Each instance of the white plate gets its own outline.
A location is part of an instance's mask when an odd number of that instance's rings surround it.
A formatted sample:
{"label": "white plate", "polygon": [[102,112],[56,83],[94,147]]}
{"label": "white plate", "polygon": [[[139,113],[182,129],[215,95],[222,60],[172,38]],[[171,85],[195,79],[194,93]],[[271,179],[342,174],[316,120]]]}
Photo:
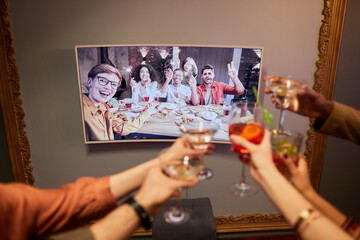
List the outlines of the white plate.
{"label": "white plate", "polygon": [[181,111],[180,112],[183,114],[187,114],[192,113],[188,108],[183,108],[179,110]]}
{"label": "white plate", "polygon": [[185,123],[184,118],[186,118],[188,122],[189,120],[190,122],[197,121],[204,121],[200,119],[201,118],[196,117],[193,115],[185,114],[187,115],[184,115],[180,117],[178,117],[174,120],[175,124],[179,126]]}
{"label": "white plate", "polygon": [[211,121],[212,120],[216,119],[217,115],[215,112],[211,112],[205,111],[206,112],[202,112],[202,114],[201,114],[204,119],[207,120]]}
{"label": "white plate", "polygon": [[130,108],[132,112],[137,112],[135,113],[140,112],[145,108],[143,106],[135,105],[134,105]]}

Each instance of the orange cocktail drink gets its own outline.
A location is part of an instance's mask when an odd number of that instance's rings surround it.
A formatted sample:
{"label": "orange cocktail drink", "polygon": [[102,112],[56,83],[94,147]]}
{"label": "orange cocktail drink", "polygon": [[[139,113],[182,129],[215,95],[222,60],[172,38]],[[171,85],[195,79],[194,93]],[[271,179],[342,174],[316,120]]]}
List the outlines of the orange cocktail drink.
{"label": "orange cocktail drink", "polygon": [[[234,134],[242,137],[255,144],[260,144],[264,136],[264,127],[258,124],[258,123],[252,122],[254,123],[235,123],[230,125],[229,128],[229,135],[230,135]],[[241,146],[236,145],[232,143],[234,150],[234,151],[238,152],[239,156],[239,157],[243,162],[247,163],[251,160],[249,153],[247,149]]]}

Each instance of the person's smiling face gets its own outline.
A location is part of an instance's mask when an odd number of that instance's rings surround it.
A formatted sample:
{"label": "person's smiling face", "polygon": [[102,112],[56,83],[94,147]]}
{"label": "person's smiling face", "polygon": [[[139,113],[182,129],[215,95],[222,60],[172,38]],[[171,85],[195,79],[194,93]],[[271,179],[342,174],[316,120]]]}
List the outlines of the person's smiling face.
{"label": "person's smiling face", "polygon": [[141,83],[144,87],[148,82],[152,81],[150,79],[150,75],[149,71],[146,67],[142,67],[140,70],[139,74],[141,81]]}
{"label": "person's smiling face", "polygon": [[89,90],[89,97],[93,103],[97,106],[101,103],[105,103],[113,97],[116,92],[117,88],[119,85],[120,80],[116,74],[112,73],[100,73],[93,79],[89,78],[88,80]]}
{"label": "person's smiling face", "polygon": [[179,87],[180,86],[182,81],[184,77],[184,75],[182,71],[180,70],[176,70],[174,73],[173,78],[173,82],[174,80],[173,84],[175,87]]}
{"label": "person's smiling face", "polygon": [[214,73],[213,70],[209,69],[205,69],[202,74],[201,77],[206,85],[210,86],[211,85],[212,85],[214,77]]}

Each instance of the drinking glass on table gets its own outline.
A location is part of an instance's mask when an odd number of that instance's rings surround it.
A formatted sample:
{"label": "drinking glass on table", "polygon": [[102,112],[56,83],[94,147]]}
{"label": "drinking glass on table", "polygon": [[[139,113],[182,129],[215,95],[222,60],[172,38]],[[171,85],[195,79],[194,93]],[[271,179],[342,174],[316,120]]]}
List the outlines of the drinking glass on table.
{"label": "drinking glass on table", "polygon": [[288,77],[272,76],[273,77],[269,77],[265,78],[265,83],[267,88],[269,88],[276,97],[276,101],[281,107],[280,112],[280,116],[277,131],[283,131],[283,125],[285,116],[285,112],[284,110],[288,108],[296,96],[296,93],[299,88],[303,88],[307,82],[304,80],[295,80]]}
{"label": "drinking glass on table", "polygon": [[223,104],[223,113],[224,117],[223,122],[227,123],[228,121],[228,117],[230,113],[232,106],[230,105],[225,104],[224,106]]}
{"label": "drinking glass on table", "polygon": [[[213,137],[218,130],[220,126],[219,124],[211,122],[198,121],[195,121],[186,123],[180,125],[180,129],[183,134],[192,144],[195,149],[207,149],[213,138]],[[212,178],[214,174],[213,173],[211,169],[204,167],[201,171],[198,176],[200,180],[204,180]]]}
{"label": "drinking glass on table", "polygon": [[[263,138],[264,134],[264,130],[263,111],[261,107],[254,102],[241,101],[233,103],[231,111],[229,117],[229,135],[235,134],[242,137],[255,144],[260,144]],[[251,159],[249,152],[246,148],[236,145],[232,143],[234,152],[235,150],[238,154],[239,158],[243,163],[240,182],[237,182],[232,185],[230,189],[233,194],[241,197],[253,194],[258,190],[255,185],[247,181],[245,174],[245,167]]]}
{"label": "drinking glass on table", "polygon": [[[175,159],[169,160],[161,160],[161,165],[163,172],[172,178],[182,179],[187,178],[193,176],[198,176],[199,172],[203,169],[204,165],[203,155],[195,155],[193,156],[186,156],[182,158]],[[180,202],[180,196],[176,201],[175,205],[165,210],[163,215],[166,222],[173,224],[179,224],[185,222],[189,219],[190,215],[190,211],[187,209],[181,207]]]}
{"label": "drinking glass on table", "polygon": [[303,134],[299,133],[295,131],[289,130],[278,132],[280,131],[273,130],[271,133],[272,152],[273,156],[273,160],[276,166],[281,173],[289,180],[291,175],[288,169],[283,160],[290,160],[297,164],[303,137]]}

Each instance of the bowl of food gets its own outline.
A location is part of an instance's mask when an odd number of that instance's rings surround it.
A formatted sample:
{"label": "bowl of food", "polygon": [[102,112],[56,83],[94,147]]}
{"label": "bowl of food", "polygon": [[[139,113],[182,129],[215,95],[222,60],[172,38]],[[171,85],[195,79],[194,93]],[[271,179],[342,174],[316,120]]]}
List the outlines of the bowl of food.
{"label": "bowl of food", "polygon": [[119,107],[119,103],[117,99],[113,98],[112,98],[108,100],[107,104],[109,107],[111,112],[113,113],[117,112],[117,111]]}

